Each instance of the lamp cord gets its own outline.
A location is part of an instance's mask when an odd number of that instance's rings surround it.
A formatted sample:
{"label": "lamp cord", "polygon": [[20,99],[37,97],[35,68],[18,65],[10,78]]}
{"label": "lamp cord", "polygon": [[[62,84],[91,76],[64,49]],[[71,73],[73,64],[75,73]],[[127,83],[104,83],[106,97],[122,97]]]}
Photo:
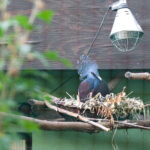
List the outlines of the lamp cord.
{"label": "lamp cord", "polygon": [[[84,59],[88,59],[87,58],[89,55],[91,51],[95,41],[96,41],[97,38],[100,33],[102,26],[107,15],[110,9],[110,8],[109,6],[105,13],[102,19],[101,21],[100,19],[99,27],[95,35],[95,36],[92,41],[89,47],[86,55],[85,55]],[[51,95],[53,93],[60,88],[75,76],[76,75],[72,76],[67,79],[59,84],[56,88],[51,91]]]}
{"label": "lamp cord", "polygon": [[103,24],[106,17],[110,9],[110,8],[109,6],[103,17],[101,21],[100,19],[99,27],[95,35],[95,36],[92,41],[87,52],[86,57],[86,59],[89,55],[89,54],[91,51],[94,44],[94,43],[99,35]]}

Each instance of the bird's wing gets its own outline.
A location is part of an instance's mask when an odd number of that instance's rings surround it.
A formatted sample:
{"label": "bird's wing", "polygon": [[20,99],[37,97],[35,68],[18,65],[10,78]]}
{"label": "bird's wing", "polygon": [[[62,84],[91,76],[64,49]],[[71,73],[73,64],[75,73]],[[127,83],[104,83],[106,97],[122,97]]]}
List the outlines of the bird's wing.
{"label": "bird's wing", "polygon": [[90,92],[90,86],[88,82],[86,81],[82,81],[79,86],[78,90],[79,96],[81,101],[84,101],[84,98],[85,100]]}
{"label": "bird's wing", "polygon": [[108,86],[106,82],[102,79],[100,83],[99,91],[102,95],[103,96],[107,96],[105,95],[110,94],[110,91]]}

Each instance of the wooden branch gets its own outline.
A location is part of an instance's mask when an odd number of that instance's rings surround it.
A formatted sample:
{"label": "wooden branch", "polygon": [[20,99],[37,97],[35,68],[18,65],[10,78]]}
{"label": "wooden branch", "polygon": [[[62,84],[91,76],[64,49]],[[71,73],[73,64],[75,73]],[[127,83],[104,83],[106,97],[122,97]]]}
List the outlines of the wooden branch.
{"label": "wooden branch", "polygon": [[[37,124],[43,130],[63,131],[69,130],[68,131],[72,130],[74,131],[91,132],[96,132],[103,131],[99,128],[95,127],[92,125],[88,123],[80,122],[65,122],[51,121],[41,120],[29,117],[22,116],[0,112],[0,117],[5,117],[9,118],[10,117],[15,120],[24,120],[32,122]],[[146,128],[141,128],[145,130],[150,130],[150,121],[141,121],[129,122],[129,121],[125,123],[124,121],[120,121],[119,123],[115,123],[114,126],[114,128],[117,124],[117,129],[128,129],[139,128],[135,125],[143,126]],[[105,121],[100,123],[109,128],[112,128],[112,126],[109,121]]]}
{"label": "wooden branch", "polygon": [[138,73],[126,72],[125,75],[126,78],[131,79],[135,79],[146,80],[150,80],[150,73],[146,72],[142,73]]}
{"label": "wooden branch", "polygon": [[[133,127],[142,129],[146,129],[150,130],[150,127],[146,127],[141,125],[135,124],[135,122],[131,121],[127,122],[127,120],[123,121],[116,121],[115,119],[114,123],[125,125],[128,125]],[[96,121],[102,121],[104,120],[107,121],[105,120],[110,121],[107,119],[102,119],[92,118],[88,118],[88,119]]]}
{"label": "wooden branch", "polygon": [[[150,130],[150,127],[146,127],[142,125],[145,125],[145,122],[139,121],[141,122],[137,122],[129,121],[131,122],[121,121],[113,121],[118,124],[119,124],[119,128],[123,127],[124,129],[124,127],[129,128],[127,127],[132,128],[130,127],[135,128],[137,128]],[[33,99],[28,102],[32,105],[39,106],[44,106],[45,108],[45,104],[44,101],[40,101],[34,100]],[[105,119],[103,119],[89,118],[87,118],[88,120],[95,121],[100,121]],[[58,98],[54,97],[53,98],[55,99],[51,100],[56,103],[58,102]],[[106,124],[105,123],[104,126],[108,127],[112,127],[110,125]],[[150,104],[146,104],[145,107],[145,108],[150,106]],[[57,108],[53,109],[56,111],[57,110],[58,112],[58,109]],[[77,115],[76,113],[76,119],[77,117],[78,113]],[[108,122],[107,123],[110,121],[108,120],[107,120]],[[103,123],[101,123],[102,124],[103,126]],[[148,126],[150,126],[149,124]],[[105,120],[106,122],[106,119]]]}
{"label": "wooden branch", "polygon": [[45,105],[44,101],[34,100],[36,99],[32,99],[28,100],[28,103],[32,106],[41,106],[39,107],[44,106],[45,106]]}
{"label": "wooden branch", "polygon": [[22,120],[29,121],[35,123],[43,130],[57,130],[55,131],[60,130],[58,131],[71,130],[79,131],[88,132],[94,132],[98,129],[93,126],[87,123],[79,122],[66,122],[50,121],[42,120],[29,117],[16,115],[12,114],[4,113],[5,112],[0,112],[0,117],[7,117],[7,118],[9,117],[14,119],[15,120]]}
{"label": "wooden branch", "polygon": [[[33,99],[29,99],[31,100],[28,100],[28,103],[32,106],[42,107],[46,107],[45,103],[46,102]],[[58,98],[54,96],[50,95],[51,99],[51,102],[55,104],[65,105],[64,104],[64,102],[60,100],[63,98]]]}
{"label": "wooden branch", "polygon": [[82,121],[90,124],[94,126],[99,128],[108,132],[110,131],[110,129],[104,126],[99,123],[98,123],[91,121],[87,118],[75,113],[69,111],[61,108],[59,108],[50,104],[49,102],[45,101],[45,105],[49,108],[51,109],[59,112],[65,114],[69,116],[71,116],[78,119]]}
{"label": "wooden branch", "polygon": [[146,104],[145,103],[144,108],[149,107],[150,107],[150,104]]}

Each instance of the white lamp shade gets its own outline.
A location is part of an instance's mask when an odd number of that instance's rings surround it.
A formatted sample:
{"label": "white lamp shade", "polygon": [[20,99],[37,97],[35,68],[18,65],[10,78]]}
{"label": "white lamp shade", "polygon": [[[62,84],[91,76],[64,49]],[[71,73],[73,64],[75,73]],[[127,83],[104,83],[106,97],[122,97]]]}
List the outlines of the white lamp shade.
{"label": "white lamp shade", "polygon": [[127,8],[121,8],[123,9],[118,9],[117,12],[112,29],[110,34],[110,38],[114,46],[121,51],[123,51],[124,52],[133,50],[138,44],[140,42],[143,35],[143,31],[142,29],[136,20],[131,11]]}

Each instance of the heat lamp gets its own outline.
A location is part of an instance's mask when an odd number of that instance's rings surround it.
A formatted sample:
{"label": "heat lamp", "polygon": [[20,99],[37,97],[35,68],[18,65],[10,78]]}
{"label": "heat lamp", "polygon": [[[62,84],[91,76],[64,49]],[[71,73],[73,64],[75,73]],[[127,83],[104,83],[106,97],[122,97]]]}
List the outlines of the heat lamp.
{"label": "heat lamp", "polygon": [[144,33],[142,29],[132,13],[128,7],[127,4],[126,0],[120,0],[110,5],[110,9],[113,11],[116,11],[116,15],[112,28],[110,35],[110,39],[112,43],[118,50],[122,52],[126,52],[134,50],[140,42],[142,38]]}

